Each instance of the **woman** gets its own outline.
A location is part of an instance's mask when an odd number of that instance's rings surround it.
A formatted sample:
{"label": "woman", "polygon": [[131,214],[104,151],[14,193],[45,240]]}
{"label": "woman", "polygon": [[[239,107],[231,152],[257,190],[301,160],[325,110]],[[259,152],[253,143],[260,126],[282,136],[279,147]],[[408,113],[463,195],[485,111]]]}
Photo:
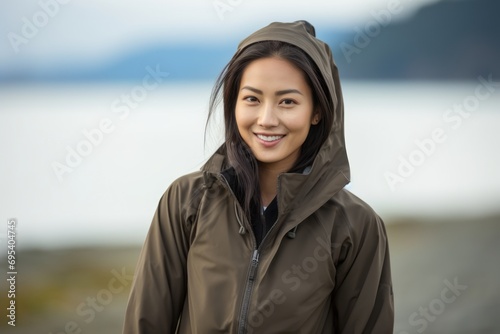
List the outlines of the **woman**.
{"label": "woman", "polygon": [[369,206],[343,188],[349,181],[349,169],[344,140],[342,96],[338,73],[328,46],[314,37],[314,28],[304,20],[292,23],[274,23],[254,33],[241,42],[236,53],[222,73],[212,93],[210,118],[222,93],[225,125],[225,142],[200,171],[181,177],[172,184],[161,199],[141,254],[126,314],[124,333],[350,333],[393,333],[393,301],[387,240],[383,222]]}

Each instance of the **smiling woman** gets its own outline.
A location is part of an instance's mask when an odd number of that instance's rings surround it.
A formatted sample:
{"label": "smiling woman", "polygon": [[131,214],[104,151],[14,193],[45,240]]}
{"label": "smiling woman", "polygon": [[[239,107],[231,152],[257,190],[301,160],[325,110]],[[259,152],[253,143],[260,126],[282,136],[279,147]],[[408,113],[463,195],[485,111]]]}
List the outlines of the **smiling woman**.
{"label": "smiling woman", "polygon": [[313,114],[313,99],[311,91],[302,71],[286,60],[274,57],[256,60],[247,66],[243,74],[240,84],[241,88],[238,95],[235,111],[235,117],[239,133],[257,160],[260,173],[259,181],[263,206],[268,206],[276,194],[277,179],[278,175],[291,170],[300,155],[301,148],[307,137],[311,124],[317,124],[319,120],[319,114]]}
{"label": "smiling woman", "polygon": [[[236,192],[241,194],[240,199],[245,214],[252,221],[260,220],[255,215],[262,205],[267,206],[276,195],[278,175],[284,172],[300,172],[311,165],[318,151],[330,132],[334,115],[330,112],[333,102],[328,93],[327,85],[314,61],[299,48],[291,44],[274,40],[264,40],[240,51],[227,66],[227,70],[216,85],[215,92],[223,91],[224,99],[225,133],[227,154],[238,176],[238,181],[235,185]],[[278,131],[284,131],[283,135],[290,131],[289,138],[270,140],[261,135],[276,135]],[[249,131],[242,129],[248,120],[256,122]],[[210,118],[215,108],[216,94],[212,98]],[[268,164],[273,156],[282,156],[272,164]],[[259,119],[255,119],[239,116],[256,114]],[[314,34],[314,27],[307,25],[308,33]],[[243,112],[245,105],[253,111]],[[260,89],[256,85],[264,87],[268,90]],[[257,242],[262,237],[258,233]],[[315,131],[309,131],[312,125]],[[287,130],[287,123],[292,127]],[[243,87],[238,90],[234,87]]]}
{"label": "smiling woman", "polygon": [[291,23],[274,23],[254,33],[240,43],[238,50],[221,74],[212,94],[209,117],[213,115],[221,94],[224,110],[225,142],[199,171],[179,178],[166,191],[160,202],[141,254],[126,314],[124,334],[169,333],[392,333],[394,317],[392,287],[386,232],[382,220],[368,205],[345,189],[350,173],[344,139],[342,93],[337,69],[328,46],[315,37],[314,28],[304,20]]}

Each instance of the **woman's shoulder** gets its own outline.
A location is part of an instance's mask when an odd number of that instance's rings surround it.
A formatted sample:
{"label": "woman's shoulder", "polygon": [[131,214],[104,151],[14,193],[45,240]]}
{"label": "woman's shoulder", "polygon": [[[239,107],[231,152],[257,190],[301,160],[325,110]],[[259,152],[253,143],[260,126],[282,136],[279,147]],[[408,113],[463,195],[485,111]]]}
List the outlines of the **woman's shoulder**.
{"label": "woman's shoulder", "polygon": [[195,191],[199,191],[199,189],[203,188],[205,182],[204,180],[204,176],[202,171],[193,171],[195,172],[188,173],[178,177],[166,188],[165,194],[174,193],[181,195],[187,195]]}
{"label": "woman's shoulder", "polygon": [[343,207],[347,214],[355,212],[361,212],[366,215],[370,216],[373,215],[377,215],[373,208],[369,204],[359,197],[350,191],[348,189],[344,188],[335,195],[333,199],[337,204]]}
{"label": "woman's shoulder", "polygon": [[183,175],[175,179],[166,189],[160,199],[159,208],[167,212],[179,214],[183,217],[188,217],[195,216],[200,202],[203,197],[205,190],[203,173],[201,170]]}
{"label": "woman's shoulder", "polygon": [[[202,199],[214,182],[217,174],[220,174],[225,160],[225,156],[216,152],[207,161],[200,170],[185,174],[177,178],[168,186],[163,195],[161,201],[169,205],[174,205],[185,209],[189,207],[188,212],[196,211]],[[217,196],[218,192],[216,194],[211,196]]]}
{"label": "woman's shoulder", "polygon": [[348,190],[344,188],[335,195],[333,199],[335,206],[339,212],[339,215],[341,219],[348,227],[351,232],[356,234],[360,233],[363,234],[371,230],[377,233],[381,232],[385,230],[383,220],[371,206],[363,200]]}

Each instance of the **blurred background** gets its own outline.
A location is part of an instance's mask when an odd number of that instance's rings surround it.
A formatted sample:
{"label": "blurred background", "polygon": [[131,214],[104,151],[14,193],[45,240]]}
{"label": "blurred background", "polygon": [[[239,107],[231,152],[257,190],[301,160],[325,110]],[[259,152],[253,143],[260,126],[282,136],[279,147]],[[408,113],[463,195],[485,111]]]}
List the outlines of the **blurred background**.
{"label": "blurred background", "polygon": [[396,311],[395,333],[500,333],[500,267],[498,263],[500,232],[500,131],[500,25],[497,18],[500,2],[492,0],[378,0],[325,2],[312,0],[306,2],[225,0],[154,1],[74,0],[10,0],[0,3],[0,199],[0,242],[2,271],[7,275],[8,219],[16,218],[16,327],[8,325],[9,282],[1,280],[2,333],[120,333],[135,263],[160,196],[175,178],[200,168],[221,141],[221,127],[211,126],[205,143],[204,133],[209,95],[216,77],[235,52],[239,40],[273,21],[307,20],[316,26],[317,37],[330,44],[341,75],[346,113],[346,139],[353,177],[348,189],[367,201],[385,220],[390,241]]}

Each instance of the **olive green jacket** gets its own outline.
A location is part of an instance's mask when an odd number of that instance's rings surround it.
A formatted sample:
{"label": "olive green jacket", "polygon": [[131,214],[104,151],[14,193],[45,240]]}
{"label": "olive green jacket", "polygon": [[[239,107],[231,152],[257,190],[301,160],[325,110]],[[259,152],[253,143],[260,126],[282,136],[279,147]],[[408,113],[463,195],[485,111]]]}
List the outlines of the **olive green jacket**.
{"label": "olive green jacket", "polygon": [[257,249],[250,223],[222,173],[228,167],[225,156],[215,153],[202,170],[179,178],[167,190],[160,201],[140,257],[126,313],[123,334],[216,333],[347,333],[392,333],[394,318],[392,287],[387,239],[383,222],[369,206],[344,188],[349,181],[349,166],[344,142],[343,101],[337,69],[328,46],[306,32],[302,23],[273,23],[250,36],[240,44],[239,50],[250,44],[264,40],[279,40],[296,45],[308,53],[323,74],[334,102],[334,123],[329,136],[318,153],[311,168],[304,173],[284,173],[278,177],[278,219]]}

